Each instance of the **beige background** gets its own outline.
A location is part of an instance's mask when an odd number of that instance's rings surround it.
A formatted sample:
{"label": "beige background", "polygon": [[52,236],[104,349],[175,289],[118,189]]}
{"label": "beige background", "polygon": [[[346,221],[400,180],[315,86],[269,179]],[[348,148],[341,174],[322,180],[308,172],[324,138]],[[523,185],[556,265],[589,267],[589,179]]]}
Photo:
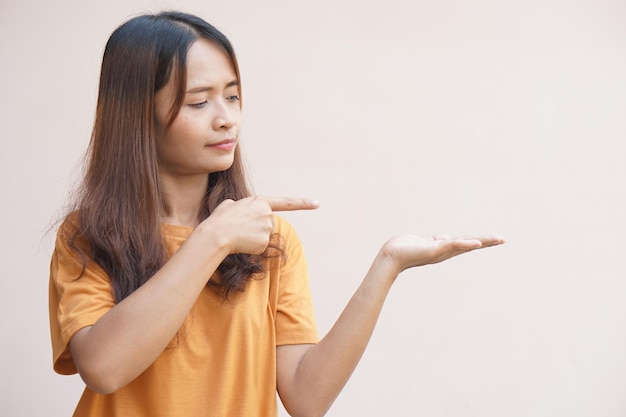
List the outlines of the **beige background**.
{"label": "beige background", "polygon": [[289,214],[307,249],[320,332],[328,331],[385,239],[396,233],[498,233],[508,238],[505,246],[403,274],[392,291],[372,341],[360,365],[328,416],[520,416],[617,417],[626,415],[626,189],[626,4],[623,0],[403,1],[366,2],[353,0],[289,1],[53,1],[3,0],[0,4],[0,186],[2,195],[0,285],[1,331],[0,416],[70,416],[82,388],[79,377],[62,377],[52,373],[47,316],[47,274],[53,234],[44,234],[64,203],[90,136],[101,53],[109,33],[122,21],[139,12],[175,7],[199,14],[223,29],[233,42],[240,57],[244,90],[244,145],[257,193],[316,197],[324,204],[318,212]]}

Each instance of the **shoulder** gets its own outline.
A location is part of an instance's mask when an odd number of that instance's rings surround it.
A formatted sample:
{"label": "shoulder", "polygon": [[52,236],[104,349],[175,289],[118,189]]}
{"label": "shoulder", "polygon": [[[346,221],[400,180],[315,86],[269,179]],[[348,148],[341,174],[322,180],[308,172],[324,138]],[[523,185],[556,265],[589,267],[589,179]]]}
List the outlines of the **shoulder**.
{"label": "shoulder", "polygon": [[282,240],[284,240],[287,245],[291,246],[294,244],[299,244],[300,240],[297,234],[295,229],[290,222],[289,222],[284,218],[278,215],[274,214],[274,233],[279,234]]}
{"label": "shoulder", "polygon": [[64,236],[68,234],[75,235],[79,230],[79,215],[77,211],[73,211],[66,215],[64,219],[62,220],[58,229],[58,235]]}
{"label": "shoulder", "polygon": [[91,246],[88,241],[82,234],[78,212],[72,212],[63,219],[57,231],[52,260],[51,268],[54,270],[65,270],[68,276],[74,279],[80,276],[84,273],[86,267],[98,267],[93,263]]}
{"label": "shoulder", "polygon": [[280,215],[274,214],[274,231],[278,233],[290,233],[294,232],[294,229],[290,222],[289,222],[284,218]]}
{"label": "shoulder", "polygon": [[82,236],[78,212],[75,211],[70,213],[62,220],[57,232],[55,247],[56,251],[70,248],[74,251],[78,250],[84,252],[88,252],[89,246],[87,242]]}

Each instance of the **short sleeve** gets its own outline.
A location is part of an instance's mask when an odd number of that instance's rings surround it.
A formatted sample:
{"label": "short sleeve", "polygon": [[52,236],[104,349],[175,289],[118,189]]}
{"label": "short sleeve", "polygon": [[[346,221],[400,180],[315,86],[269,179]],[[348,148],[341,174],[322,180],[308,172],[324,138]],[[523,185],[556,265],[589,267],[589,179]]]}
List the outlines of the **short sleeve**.
{"label": "short sleeve", "polygon": [[70,239],[77,229],[70,220],[66,220],[59,230],[51,260],[49,290],[49,312],[54,370],[61,374],[72,374],[77,372],[69,350],[69,343],[74,334],[82,328],[93,325],[108,311],[115,305],[111,284],[107,275],[97,264],[81,255],[75,248],[70,245]]}
{"label": "short sleeve", "polygon": [[301,242],[292,226],[285,219],[275,216],[275,231],[281,235],[285,246],[285,256],[280,268],[276,309],[276,345],[317,343],[318,335],[306,261]]}

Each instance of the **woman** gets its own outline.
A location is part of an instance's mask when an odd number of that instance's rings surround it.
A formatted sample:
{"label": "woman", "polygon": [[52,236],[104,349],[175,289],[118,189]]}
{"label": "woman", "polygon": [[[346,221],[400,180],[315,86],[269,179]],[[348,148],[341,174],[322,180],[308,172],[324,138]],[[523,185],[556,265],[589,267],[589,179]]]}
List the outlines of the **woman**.
{"label": "woman", "polygon": [[330,332],[319,341],[314,321],[304,254],[294,230],[275,211],[317,209],[318,202],[306,199],[254,197],[247,188],[238,147],[241,112],[241,85],[236,57],[228,40],[219,31],[198,17],[176,12],[134,17],[114,31],[105,48],[88,168],[75,207],[60,227],[51,264],[50,313],[55,371],[65,374],[79,373],[87,386],[76,410],[75,416],[276,416],[276,390],[288,412],[294,416],[325,415],[361,357],[391,285],[403,269],[444,260],[467,251],[503,243],[498,237],[426,239],[406,235],[394,237],[384,244],[363,281]]}

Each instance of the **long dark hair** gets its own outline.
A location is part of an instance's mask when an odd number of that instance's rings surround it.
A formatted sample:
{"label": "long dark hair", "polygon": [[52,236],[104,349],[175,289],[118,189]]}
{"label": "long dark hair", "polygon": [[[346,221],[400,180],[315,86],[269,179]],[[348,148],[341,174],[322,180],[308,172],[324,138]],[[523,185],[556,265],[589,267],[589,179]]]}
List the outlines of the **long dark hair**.
{"label": "long dark hair", "polygon": [[[180,12],[164,12],[156,15],[144,15],[133,18],[116,29],[108,40],[103,57],[95,120],[88,152],[88,159],[84,180],[76,196],[77,233],[71,238],[71,245],[78,238],[88,246],[90,256],[110,277],[116,301],[121,301],[144,283],[162,267],[166,259],[160,216],[167,210],[160,185],[155,144],[155,95],[172,77],[178,92],[170,115],[169,124],[173,122],[181,107],[186,84],[186,56],[191,45],[200,38],[207,39],[222,49],[229,56],[241,88],[240,75],[236,56],[228,39],[215,27],[198,17]],[[210,174],[203,207],[198,214],[198,221],[205,219],[217,205],[226,199],[238,200],[250,195],[240,152],[237,147],[232,166],[227,170]],[[276,246],[272,245],[264,255],[230,254],[218,268],[218,279],[209,281],[226,297],[231,290],[243,290],[250,276],[264,272],[261,261]]]}

